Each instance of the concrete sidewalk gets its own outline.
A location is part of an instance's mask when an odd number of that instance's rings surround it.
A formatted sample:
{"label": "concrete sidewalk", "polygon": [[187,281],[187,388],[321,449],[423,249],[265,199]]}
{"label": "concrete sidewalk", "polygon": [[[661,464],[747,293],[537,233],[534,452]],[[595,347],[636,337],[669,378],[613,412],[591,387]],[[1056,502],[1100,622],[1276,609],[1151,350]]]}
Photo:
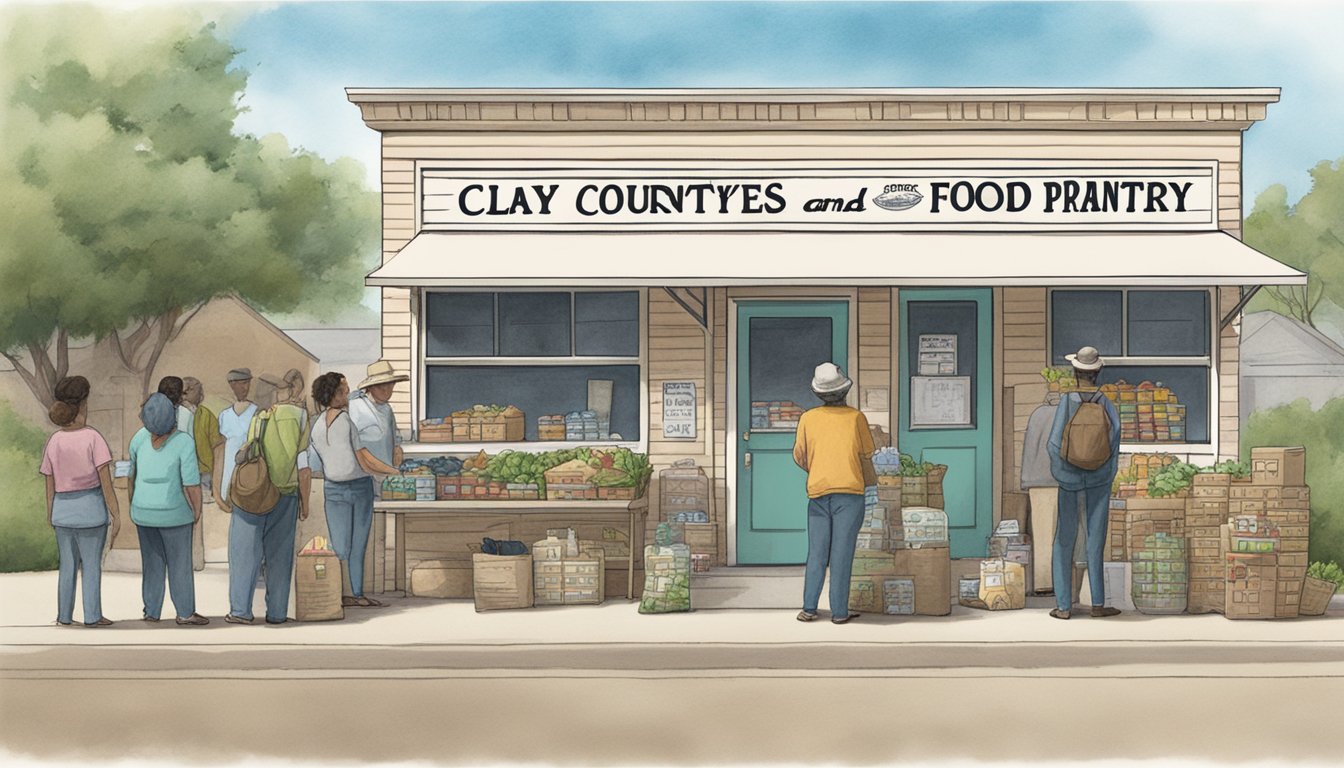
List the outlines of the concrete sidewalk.
{"label": "concrete sidewalk", "polygon": [[206,627],[178,627],[169,619],[155,626],[140,621],[139,574],[108,573],[103,582],[104,611],[117,624],[105,629],[55,626],[55,572],[0,575],[0,649],[7,670],[247,668],[405,670],[425,665],[501,669],[578,669],[677,670],[739,668],[793,669],[952,669],[984,666],[1044,669],[1095,665],[1149,669],[1155,664],[1317,664],[1319,673],[1335,674],[1344,668],[1344,601],[1337,597],[1326,617],[1271,621],[1231,621],[1217,615],[1148,616],[1134,612],[1102,621],[1083,616],[1064,622],[1048,617],[1049,599],[1033,599],[1038,606],[1019,611],[990,612],[958,607],[947,617],[901,617],[865,615],[847,625],[796,622],[793,610],[720,610],[661,615],[640,615],[636,603],[614,598],[601,605],[476,613],[471,602],[389,597],[384,608],[348,608],[344,622],[240,626],[225,623],[227,570],[214,565],[196,574],[197,609],[213,621]]}

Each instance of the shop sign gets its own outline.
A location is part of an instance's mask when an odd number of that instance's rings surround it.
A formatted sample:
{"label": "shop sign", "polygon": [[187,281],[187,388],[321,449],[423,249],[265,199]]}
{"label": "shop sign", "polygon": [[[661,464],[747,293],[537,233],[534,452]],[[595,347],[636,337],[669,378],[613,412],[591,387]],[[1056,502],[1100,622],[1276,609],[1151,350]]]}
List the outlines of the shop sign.
{"label": "shop sign", "polygon": [[431,230],[753,229],[906,231],[973,230],[1217,230],[1216,164],[1147,165],[1064,165],[1041,162],[1014,165],[962,167],[896,166],[853,168],[632,168],[424,168],[420,176],[421,228]]}
{"label": "shop sign", "polygon": [[695,383],[688,381],[669,381],[663,383],[663,437],[671,439],[695,439],[697,435],[696,421],[697,399]]}

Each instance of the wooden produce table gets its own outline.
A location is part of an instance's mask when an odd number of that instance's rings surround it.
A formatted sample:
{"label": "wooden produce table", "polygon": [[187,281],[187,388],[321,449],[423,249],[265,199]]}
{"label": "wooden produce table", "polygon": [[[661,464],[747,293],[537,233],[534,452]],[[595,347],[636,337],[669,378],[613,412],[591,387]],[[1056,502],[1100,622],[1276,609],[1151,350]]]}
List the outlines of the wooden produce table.
{"label": "wooden produce table", "polygon": [[[434,559],[438,549],[444,549],[443,555],[463,558],[469,567],[471,553],[465,548],[473,546],[478,551],[481,537],[504,538],[537,537],[524,542],[529,545],[545,536],[543,528],[585,524],[610,524],[624,528],[628,550],[626,561],[626,599],[634,599],[636,559],[642,556],[644,541],[644,523],[648,513],[648,500],[646,495],[632,501],[618,500],[547,501],[541,500],[461,500],[419,501],[374,499],[376,529],[386,532],[386,516],[392,516],[394,531],[392,578],[395,591],[407,592],[410,579],[407,534],[410,524],[417,520],[431,519],[445,521],[451,530],[426,535],[427,544],[418,551],[430,555],[419,560]],[[383,579],[374,579],[374,590],[383,592]],[[606,557],[606,563],[620,562],[620,557]]]}

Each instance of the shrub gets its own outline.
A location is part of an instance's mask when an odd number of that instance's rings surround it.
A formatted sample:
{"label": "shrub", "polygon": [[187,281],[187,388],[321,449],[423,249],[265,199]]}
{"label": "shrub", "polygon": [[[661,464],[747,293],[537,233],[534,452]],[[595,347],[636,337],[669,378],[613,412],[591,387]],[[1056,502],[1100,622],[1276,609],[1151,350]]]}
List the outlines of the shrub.
{"label": "shrub", "polygon": [[1242,456],[1248,460],[1251,447],[1300,445],[1306,448],[1306,479],[1312,495],[1310,557],[1311,561],[1344,562],[1344,398],[1335,398],[1324,404],[1320,410],[1313,411],[1306,399],[1300,399],[1290,404],[1253,413],[1242,434]]}
{"label": "shrub", "polygon": [[4,489],[0,496],[0,572],[47,570],[56,569],[58,560],[54,532],[46,521],[44,481],[37,471],[46,439],[46,434],[20,419],[6,403],[0,403],[0,489]]}

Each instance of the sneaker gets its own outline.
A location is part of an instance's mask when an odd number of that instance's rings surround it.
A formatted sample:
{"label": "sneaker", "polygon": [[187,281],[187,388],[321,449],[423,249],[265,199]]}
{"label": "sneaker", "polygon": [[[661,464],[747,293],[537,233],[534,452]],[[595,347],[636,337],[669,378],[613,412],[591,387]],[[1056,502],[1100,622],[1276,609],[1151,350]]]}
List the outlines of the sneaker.
{"label": "sneaker", "polygon": [[1057,608],[1050,610],[1049,615],[1054,618],[1064,620],[1070,619],[1071,615],[1070,610],[1061,610]]}
{"label": "sneaker", "polygon": [[1116,616],[1121,614],[1121,610],[1113,607],[1099,606],[1092,606],[1090,613],[1091,617],[1100,618]]}
{"label": "sneaker", "polygon": [[858,617],[860,615],[855,612],[851,612],[843,617],[838,617],[832,616],[831,621],[834,624],[844,624]]}
{"label": "sneaker", "polygon": [[800,611],[797,616],[796,619],[801,622],[811,622],[817,618],[818,614],[815,612]]}
{"label": "sneaker", "polygon": [[149,623],[157,623],[161,620],[157,617],[150,616],[146,614],[142,616],[142,621]]}
{"label": "sneaker", "polygon": [[175,622],[179,625],[190,625],[197,626],[209,624],[209,619],[197,613],[194,613],[190,616],[185,618],[177,617]]}
{"label": "sneaker", "polygon": [[247,618],[231,614],[227,614],[224,620],[228,623],[247,625],[253,624],[254,620],[251,618]]}

